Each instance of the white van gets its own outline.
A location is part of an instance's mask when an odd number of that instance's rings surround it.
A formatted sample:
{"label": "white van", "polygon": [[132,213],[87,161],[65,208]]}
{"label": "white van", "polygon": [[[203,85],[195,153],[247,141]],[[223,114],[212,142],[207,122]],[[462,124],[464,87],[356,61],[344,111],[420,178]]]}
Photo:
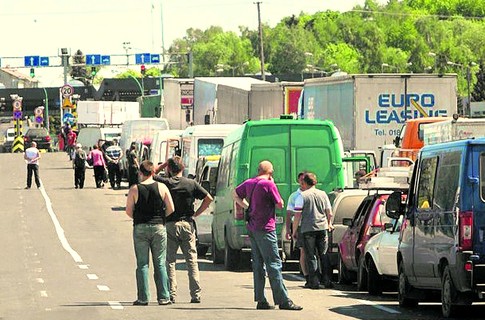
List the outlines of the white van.
{"label": "white van", "polygon": [[84,127],[80,129],[77,139],[77,142],[82,144],[83,150],[87,152],[100,140],[111,141],[115,138],[119,140],[121,136],[122,129],[119,127],[111,127],[92,126],[88,127]]}
{"label": "white van", "polygon": [[220,155],[223,147],[224,139],[228,134],[236,129],[242,126],[238,124],[212,124],[210,125],[197,125],[186,128],[182,135],[182,157],[185,168],[183,175],[186,177],[195,177],[197,160],[202,156]]}
{"label": "white van", "polygon": [[152,143],[150,147],[150,153],[149,160],[155,164],[163,163],[169,158],[173,156],[180,150],[181,144],[181,136],[184,131],[182,130],[163,130],[157,132],[154,137]]}
{"label": "white van", "polygon": [[123,123],[121,136],[120,141],[120,146],[124,153],[124,155],[121,160],[121,167],[124,176],[127,176],[127,165],[126,150],[130,148],[130,143],[137,141],[141,141],[145,146],[150,147],[152,140],[156,133],[162,130],[169,130],[169,125],[167,120],[163,118],[140,118],[142,119],[128,120]]}

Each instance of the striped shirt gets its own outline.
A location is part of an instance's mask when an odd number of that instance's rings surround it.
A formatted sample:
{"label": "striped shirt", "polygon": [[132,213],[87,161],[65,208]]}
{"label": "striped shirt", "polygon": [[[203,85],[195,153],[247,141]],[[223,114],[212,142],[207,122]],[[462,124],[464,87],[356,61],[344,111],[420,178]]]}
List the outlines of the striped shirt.
{"label": "striped shirt", "polygon": [[118,160],[121,157],[122,151],[121,147],[117,145],[112,145],[107,148],[105,152],[106,156],[114,160]]}

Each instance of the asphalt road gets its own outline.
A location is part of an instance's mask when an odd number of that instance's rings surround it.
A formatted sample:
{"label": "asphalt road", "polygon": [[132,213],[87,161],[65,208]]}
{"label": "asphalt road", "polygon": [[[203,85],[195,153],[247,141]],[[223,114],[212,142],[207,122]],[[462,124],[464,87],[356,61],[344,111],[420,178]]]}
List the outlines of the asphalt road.
{"label": "asphalt road", "polygon": [[[227,272],[219,265],[213,265],[210,259],[200,259],[202,294],[202,304],[191,304],[185,267],[182,258],[177,263],[179,287],[176,305],[160,306],[156,303],[154,286],[151,282],[152,302],[146,307],[135,307],[131,305],[136,296],[135,273],[135,262],[131,234],[133,222],[124,214],[125,196],[127,190],[96,189],[91,169],[87,171],[86,185],[83,190],[74,190],[73,171],[66,155],[62,153],[42,153],[40,172],[43,188],[24,190],[26,177],[26,167],[21,154],[0,154],[0,244],[0,319],[48,319],[52,320],[103,319],[241,319],[245,318],[258,319],[439,319],[441,315],[439,304],[423,304],[412,310],[400,309],[396,301],[396,293],[389,293],[377,298],[357,291],[354,286],[338,286],[330,290],[313,290],[303,289],[303,281],[297,271],[284,271],[285,282],[291,298],[305,309],[299,312],[276,310],[255,310],[253,299],[252,274],[249,269],[238,272]],[[475,306],[464,310],[463,317],[480,319],[479,315],[485,310],[483,306]],[[267,296],[271,302],[271,295],[268,284]]]}

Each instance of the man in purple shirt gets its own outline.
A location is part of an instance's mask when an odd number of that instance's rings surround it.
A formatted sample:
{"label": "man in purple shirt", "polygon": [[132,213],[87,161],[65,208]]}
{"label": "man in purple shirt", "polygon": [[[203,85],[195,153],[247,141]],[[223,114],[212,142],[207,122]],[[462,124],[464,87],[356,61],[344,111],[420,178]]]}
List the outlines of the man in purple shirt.
{"label": "man in purple shirt", "polygon": [[284,284],[282,274],[282,263],[278,251],[278,245],[276,233],[276,221],[275,208],[282,209],[284,204],[283,200],[280,195],[273,178],[273,166],[271,162],[267,161],[261,161],[258,167],[258,175],[243,182],[234,191],[234,199],[238,205],[246,209],[250,208],[249,221],[247,225],[251,246],[253,276],[254,288],[254,298],[257,303],[257,309],[272,309],[265,296],[264,290],[265,284],[265,273],[267,272],[269,279],[275,305],[279,305],[279,309],[290,310],[303,310],[301,306],[296,305],[289,299],[287,290]]}

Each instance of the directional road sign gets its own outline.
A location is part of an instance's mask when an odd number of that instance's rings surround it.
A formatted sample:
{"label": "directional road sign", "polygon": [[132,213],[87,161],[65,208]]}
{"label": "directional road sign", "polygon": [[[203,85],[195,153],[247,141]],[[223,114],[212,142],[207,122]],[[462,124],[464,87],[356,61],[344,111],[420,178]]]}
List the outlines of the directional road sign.
{"label": "directional road sign", "polygon": [[158,54],[151,54],[150,57],[150,63],[155,64],[161,63],[160,62],[160,55]]}
{"label": "directional road sign", "polygon": [[71,125],[73,125],[75,120],[74,115],[72,113],[66,112],[65,114],[64,112],[63,119],[63,123],[67,123],[66,122],[70,124]]}
{"label": "directional road sign", "polygon": [[86,55],[86,65],[100,65],[101,63],[101,55],[99,54],[88,54],[90,55]]}
{"label": "directional road sign", "polygon": [[101,64],[106,65],[110,65],[110,56],[108,55],[102,55],[101,58]]}
{"label": "directional road sign", "polygon": [[24,56],[24,63],[25,67],[34,67],[39,66],[40,62],[40,57],[38,56]]}
{"label": "directional road sign", "polygon": [[40,66],[45,66],[43,67],[49,66],[49,57],[40,57]]}
{"label": "directional road sign", "polygon": [[151,59],[151,57],[150,53],[143,53],[141,54],[135,54],[135,60],[136,64],[143,64],[150,63]]}
{"label": "directional road sign", "polygon": [[22,111],[17,111],[19,110],[13,112],[13,117],[16,121],[17,120],[22,118]]}

